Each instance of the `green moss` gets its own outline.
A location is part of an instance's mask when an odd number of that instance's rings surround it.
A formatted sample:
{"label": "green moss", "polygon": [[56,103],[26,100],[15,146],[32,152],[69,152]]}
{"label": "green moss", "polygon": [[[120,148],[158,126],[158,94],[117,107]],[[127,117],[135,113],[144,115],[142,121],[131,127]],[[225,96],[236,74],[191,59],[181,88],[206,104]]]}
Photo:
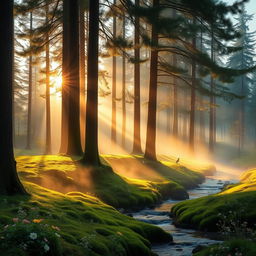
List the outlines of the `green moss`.
{"label": "green moss", "polygon": [[254,206],[256,203],[256,170],[250,170],[241,175],[241,183],[230,185],[226,187],[223,191],[217,194],[193,200],[181,202],[172,208],[172,213],[175,219],[177,225],[196,228],[198,229],[212,231],[217,231],[218,227],[215,225],[225,216],[228,218],[230,212],[233,212],[240,216],[238,222],[248,222],[249,227],[255,225],[256,215],[256,210]]}
{"label": "green moss", "polygon": [[[131,209],[140,209],[146,206],[152,206],[164,198],[183,199],[189,198],[186,189],[194,187],[203,181],[204,177],[200,171],[191,170],[183,166],[175,164],[171,161],[157,162],[148,161],[140,157],[134,156],[103,156],[102,160],[106,164],[113,165],[115,173],[110,166],[105,165],[101,167],[87,167],[79,165],[76,160],[69,157],[52,155],[51,156],[44,155],[40,156],[23,156],[17,157],[18,169],[22,180],[32,182],[44,187],[64,193],[79,193],[74,191],[90,194],[117,208]],[[119,171],[128,167],[132,167],[132,170],[123,173]],[[135,173],[141,179],[129,177],[130,173]]]}
{"label": "green moss", "polygon": [[[207,231],[218,231],[217,223],[221,221],[223,215],[224,216],[228,216],[230,211],[235,212],[243,211],[240,214],[240,221],[247,221],[252,227],[255,223],[256,215],[256,211],[255,207],[251,207],[256,204],[256,192],[240,192],[242,193],[220,194],[205,197],[198,199],[186,201],[176,204],[172,209],[172,213],[175,219],[176,224],[182,226],[191,227],[202,230]],[[223,214],[221,216],[218,214]]]}
{"label": "green moss", "polygon": [[232,255],[251,256],[255,256],[256,254],[256,245],[255,241],[252,241],[244,239],[237,239],[229,241],[223,243],[223,244],[218,245],[214,245],[204,249],[197,253],[193,254],[195,256],[207,256],[212,255],[210,256],[228,255]]}
{"label": "green moss", "polygon": [[[0,225],[12,224],[12,219],[18,217],[20,221],[25,218],[31,221],[43,219],[42,223],[55,230],[60,234],[60,244],[64,255],[79,256],[85,255],[94,256],[101,255],[108,256],[123,255],[134,256],[153,255],[150,248],[152,242],[167,242],[171,240],[171,236],[158,227],[137,221],[130,217],[121,214],[113,208],[136,209],[154,205],[161,199],[169,197],[176,199],[185,199],[188,195],[185,188],[193,187],[204,180],[203,172],[176,164],[170,160],[162,162],[151,162],[137,156],[119,156],[118,165],[110,161],[113,156],[103,156],[106,165],[100,167],[82,166],[78,164],[77,159],[64,156],[21,156],[17,158],[19,175],[32,197],[0,197]],[[6,251],[6,256],[10,256],[12,252]],[[125,168],[133,168],[129,171]],[[17,252],[21,256],[23,252]]]}
{"label": "green moss", "polygon": [[[59,240],[61,249],[63,255],[75,256],[84,255],[102,255],[106,256],[123,255],[153,255],[150,250],[150,246],[151,242],[166,242],[171,240],[171,236],[159,228],[148,224],[139,222],[130,217],[121,214],[113,208],[103,203],[96,198],[81,193],[72,195],[66,195],[53,191],[45,189],[37,185],[30,183],[25,183],[26,188],[32,197],[26,196],[0,197],[0,218],[2,227],[0,231],[3,243],[7,243],[9,237],[5,237],[5,231],[2,226],[13,224],[12,218],[19,218],[20,224],[24,218],[32,222],[39,222],[33,224],[29,231],[26,228],[31,224],[22,224],[24,228],[24,232],[33,232],[39,233],[38,229],[36,229],[36,225],[46,225],[54,232],[58,233],[60,236]],[[20,246],[15,246],[18,248],[6,248],[2,253],[6,256],[13,255],[14,251],[19,253],[15,255],[29,255],[25,252],[18,252]]]}

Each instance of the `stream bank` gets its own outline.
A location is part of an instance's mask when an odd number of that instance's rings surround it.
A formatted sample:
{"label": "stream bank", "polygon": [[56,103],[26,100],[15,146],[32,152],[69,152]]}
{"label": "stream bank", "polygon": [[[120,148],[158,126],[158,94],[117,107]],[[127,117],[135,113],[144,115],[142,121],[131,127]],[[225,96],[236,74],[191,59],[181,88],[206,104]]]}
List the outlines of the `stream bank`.
{"label": "stream bank", "polygon": [[[158,245],[153,246],[153,251],[160,256],[191,256],[193,249],[199,246],[205,246],[213,244],[220,242],[216,233],[206,233],[200,232],[190,229],[185,229],[179,228],[174,226],[172,218],[170,218],[170,210],[172,206],[181,201],[173,200],[166,200],[159,206],[153,209],[147,209],[134,213],[133,216],[136,219],[148,223],[153,224],[161,228],[167,232],[172,234],[173,238],[173,242],[168,244],[164,244]],[[188,191],[189,193],[190,199],[194,199],[213,194],[218,193],[223,187],[224,181],[216,179],[215,180],[215,176],[206,178],[205,182],[196,188]]]}

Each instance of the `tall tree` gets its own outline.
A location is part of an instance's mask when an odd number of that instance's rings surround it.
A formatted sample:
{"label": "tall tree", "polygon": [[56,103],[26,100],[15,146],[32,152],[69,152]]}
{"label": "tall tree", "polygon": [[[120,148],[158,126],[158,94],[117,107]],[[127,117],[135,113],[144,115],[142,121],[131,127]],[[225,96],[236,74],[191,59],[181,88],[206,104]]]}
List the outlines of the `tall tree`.
{"label": "tall tree", "polygon": [[[173,80],[173,135],[176,139],[178,135],[178,121],[179,123],[178,116],[178,85],[176,77],[174,75]],[[177,65],[177,55],[175,54],[173,54],[173,66],[176,67]]]}
{"label": "tall tree", "polygon": [[[51,106],[50,83],[50,49],[49,34],[50,33],[46,32],[46,46],[45,50],[46,60],[46,67],[45,71],[46,79],[46,92],[45,96],[46,104],[46,136],[45,153],[47,154],[51,154]],[[47,3],[46,8],[46,24],[50,23],[49,22],[49,16],[48,18],[49,12],[49,6]]]}
{"label": "tall tree", "polygon": [[[126,58],[125,54],[126,55],[125,51],[123,51],[122,56],[122,147],[125,148],[126,138]],[[126,18],[124,14],[123,16],[122,27],[122,31],[123,39],[125,42],[126,32],[126,27],[125,29],[126,23]]]}
{"label": "tall tree", "polygon": [[[150,62],[150,71],[149,92],[148,113],[147,128],[146,139],[145,158],[152,160],[157,160],[156,151],[156,129],[157,107],[157,85],[158,77],[157,79],[158,73],[158,48],[157,50],[158,43],[158,39],[157,24],[155,21],[152,25],[151,34],[152,46]],[[157,8],[159,4],[159,0],[153,0],[153,8]],[[154,14],[156,15],[155,19],[157,20],[159,13],[157,12]]]}
{"label": "tall tree", "polygon": [[[29,83],[28,88],[29,86],[28,95],[28,107],[27,126],[27,138],[26,149],[30,150],[31,148],[31,140],[32,134],[31,129],[32,125],[31,120],[32,122],[32,88],[33,84],[32,73],[32,62],[33,58],[31,53],[29,56]],[[30,44],[31,46],[33,23],[33,13],[31,10],[30,15]]]}
{"label": "tall tree", "polygon": [[85,90],[86,92],[85,83],[85,77],[86,73],[85,64],[86,56],[85,43],[87,38],[86,37],[85,31],[86,25],[85,17],[86,5],[86,1],[84,0],[80,0],[80,4],[79,8],[80,12],[79,17],[80,15],[80,20],[79,25],[80,23],[79,29],[80,27],[79,35],[80,41],[79,46],[80,44],[80,93],[81,113],[80,117],[81,129],[81,141],[83,145],[84,143],[85,129],[85,103],[86,105],[85,98]]}
{"label": "tall tree", "polygon": [[[69,9],[67,10],[68,20],[70,24],[67,26],[68,32],[67,31],[68,37],[63,39],[68,39],[68,67],[65,81],[63,82],[67,84],[68,96],[68,131],[67,140],[68,138],[67,147],[67,155],[81,155],[82,153],[81,141],[80,126],[80,79],[79,64],[80,66],[79,57],[79,0],[63,0],[68,2]],[[63,22],[66,22],[65,18]]]}
{"label": "tall tree", "polygon": [[[255,41],[254,37],[256,32],[249,32],[248,22],[253,19],[253,15],[249,15],[246,11],[244,6],[237,20],[236,28],[241,32],[241,37],[235,41],[234,46],[243,48],[239,51],[238,51],[231,55],[228,61],[228,67],[238,69],[244,69],[252,67],[255,63],[254,59],[256,55],[255,52]],[[234,89],[232,91],[244,97],[245,98],[235,100],[232,104],[232,115],[235,121],[237,118],[238,113],[238,129],[237,133],[238,137],[237,139],[238,153],[240,154],[243,149],[245,141],[246,120],[245,119],[246,106],[248,102],[249,87],[252,82],[251,75],[249,74],[244,74],[234,80],[233,86]]]}
{"label": "tall tree", "polygon": [[[135,21],[134,28],[135,26],[134,41],[135,48],[134,53],[135,57],[134,72],[134,122],[133,143],[133,151],[131,151],[135,154],[142,154],[141,143],[141,109],[140,104],[141,104],[140,79],[140,73],[141,75],[140,68],[140,20],[139,16],[135,16]],[[140,5],[140,0],[135,0],[135,7],[139,7]]]}
{"label": "tall tree", "polygon": [[[214,142],[215,134],[214,136],[215,128],[215,114],[214,116],[215,110],[214,111],[215,105],[214,103],[215,101],[214,93],[213,95],[215,84],[213,75],[211,75],[210,82],[210,88],[211,92],[210,99],[210,111],[209,130],[209,149],[210,153],[213,153],[215,144]],[[214,46],[214,35],[212,31],[211,36],[211,58],[214,62],[215,51]]]}
{"label": "tall tree", "polygon": [[[116,123],[117,123],[116,116],[116,98],[117,98],[116,94],[116,90],[117,72],[117,58],[115,52],[114,52],[112,60],[112,115],[111,134],[111,139],[113,143],[116,143],[117,138]],[[113,40],[115,40],[117,35],[117,19],[115,14],[114,12],[113,21]],[[113,0],[113,5],[115,8],[116,4],[116,0]]]}
{"label": "tall tree", "polygon": [[98,66],[99,48],[99,0],[90,0],[89,5],[89,31],[88,50],[88,54],[87,63],[88,61],[87,70],[87,95],[86,118],[86,126],[85,147],[85,151],[81,163],[88,164],[98,166],[100,165],[100,161],[98,147],[98,78],[99,70]]}
{"label": "tall tree", "polygon": [[[191,82],[191,89],[190,108],[190,117],[189,136],[189,142],[190,152],[193,153],[194,153],[195,132],[195,117],[196,99],[196,62],[194,58],[192,56],[192,63],[191,67],[192,69],[191,74],[192,72],[191,77],[192,81]],[[192,46],[195,50],[196,48],[196,43],[197,39],[196,34],[195,34],[192,40]],[[196,24],[195,19],[194,17],[193,21],[194,25]]]}
{"label": "tall tree", "polygon": [[63,79],[62,88],[62,101],[61,122],[61,143],[59,152],[62,153],[67,153],[68,135],[68,128],[69,124],[68,120],[69,112],[68,105],[69,107],[68,96],[68,84],[69,54],[69,34],[70,18],[68,14],[69,6],[70,2],[68,0],[64,0],[63,3],[63,38],[62,43],[63,41],[62,50],[62,81]]}
{"label": "tall tree", "polygon": [[14,30],[13,1],[0,1],[0,35],[1,39],[0,44],[0,84],[1,88],[0,99],[0,117],[1,115],[0,129],[0,195],[27,194],[19,179],[16,168],[16,163],[14,158],[13,145],[13,120],[12,116],[13,102],[13,69],[14,39],[13,41]]}

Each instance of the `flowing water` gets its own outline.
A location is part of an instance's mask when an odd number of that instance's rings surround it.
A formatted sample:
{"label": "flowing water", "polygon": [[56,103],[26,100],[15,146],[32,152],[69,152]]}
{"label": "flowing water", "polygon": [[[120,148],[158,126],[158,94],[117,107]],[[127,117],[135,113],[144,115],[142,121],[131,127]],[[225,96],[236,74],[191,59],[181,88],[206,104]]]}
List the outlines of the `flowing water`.
{"label": "flowing water", "polygon": [[[178,203],[179,201],[170,200],[166,200],[159,206],[154,209],[146,209],[133,214],[133,217],[138,220],[156,225],[160,227],[166,231],[172,234],[173,238],[173,243],[157,245],[152,248],[154,252],[161,256],[191,256],[194,248],[200,245],[206,246],[212,244],[220,242],[216,239],[216,234],[198,232],[194,230],[178,228],[173,225],[173,220],[169,216],[170,210],[174,204]],[[199,186],[199,187],[189,191],[190,199],[198,198],[216,193],[220,191],[224,184],[224,181],[217,179],[214,177],[208,177],[204,183]]]}

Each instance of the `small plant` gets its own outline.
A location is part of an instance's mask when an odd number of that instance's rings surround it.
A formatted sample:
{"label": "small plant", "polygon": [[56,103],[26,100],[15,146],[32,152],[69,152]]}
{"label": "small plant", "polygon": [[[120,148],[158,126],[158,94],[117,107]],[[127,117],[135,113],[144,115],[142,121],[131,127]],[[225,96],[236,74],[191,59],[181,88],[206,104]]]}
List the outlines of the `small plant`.
{"label": "small plant", "polygon": [[14,218],[12,224],[6,225],[0,229],[0,251],[4,253],[3,255],[17,255],[24,255],[53,256],[58,256],[62,255],[60,248],[60,242],[59,240],[60,236],[57,232],[58,230],[46,224],[44,224],[42,219],[36,219],[32,220],[24,219]]}
{"label": "small plant", "polygon": [[240,203],[237,203],[235,208],[231,209],[226,213],[225,214],[219,213],[218,216],[220,219],[217,224],[218,228],[223,235],[230,239],[231,238],[238,238],[255,239],[256,237],[256,231],[254,228],[250,227],[248,222],[244,219],[246,219],[246,213],[244,209],[248,208],[249,207],[245,205]]}
{"label": "small plant", "polygon": [[228,246],[226,246],[222,244],[219,245],[215,247],[212,247],[210,250],[210,255],[208,256],[221,256],[225,255],[230,256],[245,256],[245,254],[243,254],[239,248],[235,248],[233,249]]}

